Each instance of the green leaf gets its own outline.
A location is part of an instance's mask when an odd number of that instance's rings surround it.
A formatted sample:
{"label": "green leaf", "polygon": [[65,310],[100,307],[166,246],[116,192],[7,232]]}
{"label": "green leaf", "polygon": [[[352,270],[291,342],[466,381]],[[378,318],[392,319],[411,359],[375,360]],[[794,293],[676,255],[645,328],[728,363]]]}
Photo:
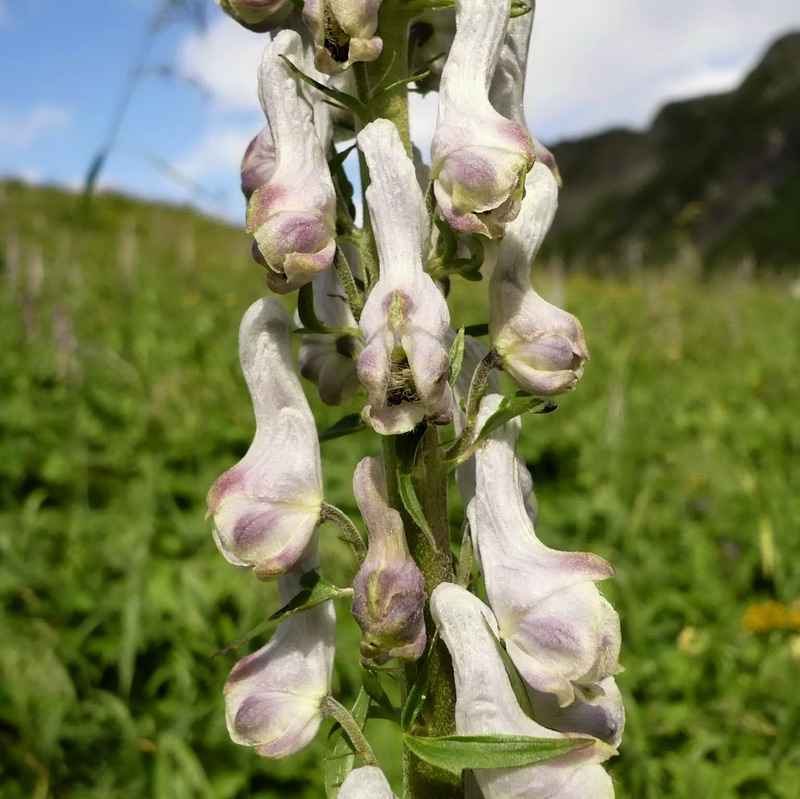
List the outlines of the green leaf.
{"label": "green leaf", "polygon": [[462,326],[458,332],[449,353],[449,359],[450,365],[448,381],[451,386],[455,384],[460,374],[463,364],[465,331]]}
{"label": "green leaf", "polygon": [[455,232],[446,221],[437,218],[433,221],[440,233],[439,241],[437,243],[442,245],[443,249],[441,256],[441,262],[446,263],[453,259],[457,250],[457,240]]}
{"label": "green leaf", "polygon": [[397,473],[398,491],[405,508],[414,522],[427,538],[430,545],[435,550],[436,546],[434,537],[418,498],[413,484],[412,475],[417,446],[427,426],[423,423],[409,433],[396,436]]}
{"label": "green leaf", "polygon": [[329,170],[333,176],[342,169],[344,162],[351,152],[358,146],[354,144],[338,153],[328,161]]}
{"label": "green leaf", "polygon": [[297,308],[299,317],[304,329],[314,333],[322,333],[326,332],[326,328],[316,315],[314,305],[314,301],[312,283],[308,282],[300,287],[298,291]]}
{"label": "green leaf", "polygon": [[[337,722],[332,729],[325,744],[323,752],[324,764],[324,782],[327,799],[337,799],[340,787],[353,768],[355,759],[353,746],[342,730],[341,726]],[[370,703],[370,698],[362,687],[351,710],[351,715],[362,730],[366,721]]]}
{"label": "green leaf", "polygon": [[361,671],[362,681],[364,689],[370,698],[381,711],[380,716],[382,718],[397,722],[399,721],[399,711],[393,705],[381,683],[378,674],[373,670],[362,666]]}
{"label": "green leaf", "polygon": [[528,717],[533,719],[534,715],[530,697],[525,687],[525,685],[517,669],[499,638],[495,635],[494,631],[488,622],[484,617],[484,623],[491,636],[494,641],[515,695],[517,702]]}
{"label": "green leaf", "polygon": [[531,12],[532,6],[530,2],[525,2],[525,0],[512,0],[510,12],[510,18],[519,17]]}
{"label": "green leaf", "polygon": [[359,414],[348,414],[320,433],[318,437],[320,442],[327,441],[361,432],[368,426],[364,423]]}
{"label": "green leaf", "polygon": [[334,89],[319,82],[307,75],[290,61],[284,54],[279,55],[296,76],[325,95],[331,98],[340,104],[360,118],[364,118],[366,109],[359,99],[344,92]]}
{"label": "green leaf", "polygon": [[422,662],[422,666],[408,694],[401,716],[401,726],[404,731],[409,731],[414,723],[427,697],[430,680],[430,654],[436,645],[439,633],[437,628],[428,646],[427,652]]}
{"label": "green leaf", "polygon": [[455,735],[432,738],[415,737],[406,733],[403,737],[404,743],[417,757],[432,765],[458,775],[464,769],[498,769],[525,766],[553,758],[594,744],[594,738],[540,738],[510,735]]}
{"label": "green leaf", "polygon": [[295,615],[308,611],[327,601],[352,594],[352,589],[338,587],[329,582],[314,571],[309,571],[300,578],[301,591],[285,605],[250,631],[229,645],[214,653],[214,657],[226,654],[236,649],[256,637],[270,632],[282,622]]}
{"label": "green leaf", "polygon": [[541,414],[550,413],[556,409],[556,403],[548,398],[539,398],[525,394],[504,398],[499,407],[487,420],[472,446],[473,449],[489,437],[493,432],[507,422],[525,413],[532,412]]}

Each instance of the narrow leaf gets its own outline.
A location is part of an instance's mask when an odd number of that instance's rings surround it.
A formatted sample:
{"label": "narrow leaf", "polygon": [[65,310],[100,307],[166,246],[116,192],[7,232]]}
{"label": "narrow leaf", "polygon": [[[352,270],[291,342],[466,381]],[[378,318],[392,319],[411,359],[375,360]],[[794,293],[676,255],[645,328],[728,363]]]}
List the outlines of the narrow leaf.
{"label": "narrow leaf", "polygon": [[[327,799],[337,799],[340,787],[353,768],[355,759],[353,747],[347,736],[343,734],[341,726],[336,724],[332,729],[325,744],[323,752],[324,764],[324,780]],[[351,714],[362,730],[366,721],[370,703],[370,698],[362,687],[351,710]]]}
{"label": "narrow leaf", "polygon": [[499,769],[526,766],[562,755],[597,743],[594,738],[540,738],[510,735],[455,735],[432,738],[413,737],[407,733],[403,737],[405,746],[421,759],[432,765],[458,775],[464,769]]}
{"label": "narrow leaf", "polygon": [[343,166],[344,162],[351,152],[358,146],[354,144],[338,153],[328,161],[329,169],[332,175],[337,173]]}
{"label": "narrow leaf", "polygon": [[436,549],[435,539],[418,498],[413,484],[412,475],[417,447],[426,427],[424,423],[417,426],[413,431],[395,437],[396,446],[398,491],[405,508],[416,525],[423,532],[432,548]]}
{"label": "narrow leaf", "polygon": [[362,681],[364,689],[370,698],[381,711],[381,717],[397,722],[399,721],[399,713],[398,709],[394,707],[381,682],[377,673],[373,670],[362,666],[361,671]]}
{"label": "narrow leaf", "polygon": [[494,641],[499,654],[510,682],[516,699],[521,708],[529,718],[533,719],[534,715],[529,694],[526,689],[523,681],[500,639],[496,635],[488,622],[484,617],[484,623],[491,636]]}
{"label": "narrow leaf", "polygon": [[348,414],[320,433],[318,437],[320,442],[327,441],[346,436],[361,432],[367,428],[359,414]]}
{"label": "narrow leaf", "polygon": [[461,372],[463,364],[465,334],[465,330],[462,326],[458,332],[449,353],[449,359],[450,365],[448,381],[451,386],[455,384]]}
{"label": "narrow leaf", "polygon": [[401,726],[404,731],[409,731],[413,725],[427,697],[430,681],[430,654],[436,645],[439,633],[437,629],[430,641],[420,670],[408,694],[401,716]]}
{"label": "narrow leaf", "polygon": [[485,440],[497,429],[507,422],[525,413],[532,412],[543,414],[551,412],[556,409],[557,404],[548,398],[539,398],[526,395],[504,398],[499,407],[487,420],[475,441],[473,448]]}
{"label": "narrow leaf", "polygon": [[361,118],[366,110],[360,100],[353,96],[341,91],[334,89],[319,82],[307,75],[290,61],[286,56],[281,54],[280,56],[294,74],[298,76],[299,78],[325,95],[331,98]]}
{"label": "narrow leaf", "polygon": [[229,645],[214,653],[214,657],[226,654],[236,649],[256,637],[270,632],[282,622],[293,616],[311,609],[327,601],[352,594],[352,589],[337,587],[323,578],[316,572],[311,571],[303,575],[300,581],[302,590],[285,605],[247,633]]}

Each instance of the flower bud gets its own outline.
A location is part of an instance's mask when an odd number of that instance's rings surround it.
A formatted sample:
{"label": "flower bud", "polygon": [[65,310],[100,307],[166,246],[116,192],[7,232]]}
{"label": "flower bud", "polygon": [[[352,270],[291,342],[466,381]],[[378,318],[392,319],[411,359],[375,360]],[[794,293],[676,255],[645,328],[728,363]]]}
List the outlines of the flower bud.
{"label": "flower bud", "polygon": [[573,316],[541,298],[531,287],[529,275],[531,263],[552,222],[557,204],[557,182],[549,168],[537,162],[527,179],[527,193],[519,216],[507,228],[505,237],[500,245],[495,268],[490,283],[490,337],[502,360],[502,366],[512,380],[522,389],[536,395],[552,395],[568,391],[575,387],[583,372],[582,364],[589,356],[580,322]]}
{"label": "flower bud", "polygon": [[273,145],[271,132],[266,124],[259,133],[249,144],[242,159],[241,168],[241,190],[247,201],[257,189],[269,182],[275,171],[276,165],[275,149]]}
{"label": "flower bud", "polygon": [[[476,492],[467,512],[474,544],[483,572],[487,594],[509,654],[526,682],[535,690],[554,694],[563,708],[577,697],[592,702],[603,693],[597,684],[619,670],[620,627],[617,615],[593,584],[614,575],[614,568],[597,555],[556,551],[544,545],[537,537],[525,507],[515,449],[520,424],[517,418],[498,428],[476,452]],[[478,430],[498,407],[502,398],[491,394],[482,401],[478,419]]]}
{"label": "flower bud", "polygon": [[303,48],[299,34],[283,29],[266,48],[259,75],[259,96],[268,120],[275,152],[275,169],[269,181],[254,191],[247,208],[247,229],[254,234],[258,250],[267,267],[267,284],[276,293],[287,293],[310,281],[316,275],[330,267],[335,253],[335,194],[324,151],[313,124],[311,109],[299,89],[297,80],[279,56],[284,55],[295,64],[302,64]]}
{"label": "flower bud", "polygon": [[[360,385],[356,371],[356,361],[363,348],[363,342],[358,334],[303,334],[299,351],[299,362],[301,375],[316,384],[322,401],[328,405],[338,405],[351,398]],[[348,305],[336,271],[330,268],[313,280],[314,311],[319,319],[326,327],[333,329],[357,329],[357,324]]]}
{"label": "flower bud", "polygon": [[363,419],[381,434],[392,435],[410,431],[427,416],[435,424],[446,424],[452,417],[452,393],[448,384],[449,360],[445,340],[449,327],[449,313],[446,301],[424,269],[429,239],[429,222],[422,193],[417,183],[414,166],[406,154],[396,129],[390,121],[381,119],[367,125],[356,138],[369,167],[370,184],[366,192],[380,261],[380,277],[367,299],[359,322],[366,344],[357,365],[359,379],[369,392],[369,402],[362,412]]}
{"label": "flower bud", "polygon": [[374,61],[382,52],[383,41],[374,35],[378,24],[378,10],[382,0],[304,0],[303,19],[317,43],[316,66],[322,73],[335,74],[347,68],[353,63]]}
{"label": "flower bud", "polygon": [[352,771],[344,781],[339,791],[339,799],[394,799],[394,795],[384,773],[378,768],[374,766],[363,766]]}
{"label": "flower bud", "polygon": [[[237,663],[230,673],[224,689],[228,732],[235,743],[255,747],[258,754],[265,757],[279,758],[294,754],[313,740],[323,718],[321,702],[330,692],[335,646],[335,612],[331,601],[283,621],[266,645]],[[298,570],[279,580],[279,591],[282,604],[288,603],[301,589]]]}
{"label": "flower bud", "polygon": [[599,683],[600,694],[589,704],[579,698],[565,707],[559,707],[555,694],[543,693],[528,689],[535,718],[540,724],[554,730],[589,734],[615,747],[620,744],[625,724],[625,713],[621,694],[613,677],[607,677]]}
{"label": "flower bud", "polygon": [[289,316],[278,299],[265,298],[252,305],[243,318],[239,335],[241,366],[253,401],[256,423],[256,432],[251,446],[241,461],[217,479],[208,494],[209,515],[213,516],[215,541],[228,562],[243,568],[253,568],[259,579],[269,580],[283,575],[300,559],[311,543],[319,521],[323,496],[318,441],[315,423],[294,366],[290,336],[291,326]]}
{"label": "flower bud", "polygon": [[524,193],[525,176],[534,162],[533,142],[525,127],[499,114],[489,102],[489,89],[505,37],[511,0],[456,0],[456,34],[441,79],[438,117],[431,152],[435,196],[446,220],[456,230],[498,238],[502,236],[505,225],[517,216]]}
{"label": "flower bud", "polygon": [[[461,735],[521,735],[540,738],[559,739],[582,737],[549,730],[528,717],[519,706],[490,630],[497,635],[497,624],[490,610],[476,597],[463,588],[450,583],[441,583],[431,596],[431,612],[452,659],[456,691],[456,732]],[[615,750],[600,741],[586,738],[587,746],[536,764],[519,768],[474,770],[474,775],[485,799],[613,799],[614,793],[611,780],[599,764],[615,754]]]}
{"label": "flower bud", "polygon": [[264,32],[271,31],[283,22],[292,13],[293,5],[292,0],[216,0],[219,6],[230,16],[246,28],[255,32]]}
{"label": "flower bud", "polygon": [[361,653],[366,658],[372,659],[383,653],[405,660],[417,659],[422,655],[426,644],[426,632],[423,614],[426,597],[423,575],[409,553],[400,514],[388,505],[384,470],[381,461],[368,456],[359,463],[354,476],[354,493],[367,529],[369,541],[368,553],[354,581],[353,614],[362,631]]}

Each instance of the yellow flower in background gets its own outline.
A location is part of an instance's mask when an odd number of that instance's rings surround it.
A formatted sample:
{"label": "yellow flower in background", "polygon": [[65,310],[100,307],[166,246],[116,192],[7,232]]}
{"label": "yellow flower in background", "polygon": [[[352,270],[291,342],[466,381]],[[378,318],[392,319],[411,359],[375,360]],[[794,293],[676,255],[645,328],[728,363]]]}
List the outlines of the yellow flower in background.
{"label": "yellow flower in background", "polygon": [[790,606],[771,599],[760,603],[752,603],[747,609],[742,619],[742,628],[755,633],[781,629],[786,630],[800,630],[800,607],[796,602]]}

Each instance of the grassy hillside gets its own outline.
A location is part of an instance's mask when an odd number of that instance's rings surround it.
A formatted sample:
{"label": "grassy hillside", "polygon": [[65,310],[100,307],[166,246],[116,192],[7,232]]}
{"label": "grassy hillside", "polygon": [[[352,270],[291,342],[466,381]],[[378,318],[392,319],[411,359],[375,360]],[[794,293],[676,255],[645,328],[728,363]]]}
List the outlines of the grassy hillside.
{"label": "grassy hillside", "polygon": [[796,223],[800,209],[800,32],[778,39],[743,83],[730,93],[672,103],[661,110],[648,131],[613,130],[553,148],[564,178],[559,214],[546,247],[571,261],[596,263],[601,258],[606,270],[669,261],[687,242],[699,250],[708,266],[728,268],[744,259],[758,267],[795,268],[800,261],[800,229]]}
{"label": "grassy hillside", "polygon": [[[210,657],[277,607],[273,589],[235,571],[218,555],[205,520],[204,494],[215,477],[244,453],[252,433],[251,410],[237,363],[236,333],[241,314],[262,292],[261,271],[250,262],[245,234],[183,211],[110,196],[98,198],[88,216],[67,193],[5,185],[0,205],[0,387],[0,782],[2,799],[254,799],[322,797],[319,743],[283,762],[263,761],[227,740],[220,689],[236,656]],[[800,428],[796,421],[800,389],[800,300],[789,284],[768,280],[700,282],[677,269],[620,280],[537,272],[538,287],[583,318],[592,355],[583,383],[552,415],[526,418],[522,448],[536,478],[542,538],[553,547],[592,550],[615,562],[620,574],[603,588],[622,617],[628,729],[619,757],[610,765],[621,797],[633,799],[796,799],[800,776],[798,679],[800,671],[800,582]],[[373,436],[361,434],[322,445],[327,499],[352,511],[351,474],[357,460],[377,448]],[[337,656],[336,691],[351,696],[358,666],[354,624],[339,605],[343,642]],[[322,529],[326,573],[341,585],[355,570],[332,529]],[[456,323],[480,321],[486,285],[461,283],[455,287]],[[379,759],[390,767],[391,724],[375,720]],[[324,409],[308,388],[322,428],[356,408]]]}

